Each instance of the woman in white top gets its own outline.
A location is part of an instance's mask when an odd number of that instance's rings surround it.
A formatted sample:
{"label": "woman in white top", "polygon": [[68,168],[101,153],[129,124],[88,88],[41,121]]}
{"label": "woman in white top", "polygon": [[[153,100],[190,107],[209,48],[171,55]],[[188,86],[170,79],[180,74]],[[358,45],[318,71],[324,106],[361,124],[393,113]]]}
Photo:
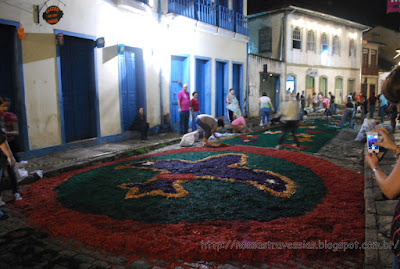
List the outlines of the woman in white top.
{"label": "woman in white top", "polygon": [[261,96],[258,101],[258,105],[260,106],[261,111],[262,121],[260,124],[260,126],[264,126],[265,124],[265,117],[267,117],[267,123],[269,126],[270,122],[270,116],[271,110],[274,111],[273,106],[271,100],[264,91],[262,98]]}

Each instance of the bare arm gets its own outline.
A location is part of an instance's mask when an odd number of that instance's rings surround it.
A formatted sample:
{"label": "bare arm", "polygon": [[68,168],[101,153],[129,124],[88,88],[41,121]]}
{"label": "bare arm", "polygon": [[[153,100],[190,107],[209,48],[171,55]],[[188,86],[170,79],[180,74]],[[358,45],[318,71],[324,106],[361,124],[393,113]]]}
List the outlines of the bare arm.
{"label": "bare arm", "polygon": [[269,104],[271,108],[272,111],[276,111],[275,110],[273,107],[271,100],[269,100]]}
{"label": "bare arm", "polygon": [[[390,199],[397,197],[400,193],[400,162],[398,162],[392,172],[387,176],[379,167],[379,163],[378,158],[375,153],[368,153],[365,157],[365,161],[368,166],[372,169],[376,169],[375,172],[375,177],[378,184],[383,193]],[[390,138],[388,133],[386,129],[378,126],[376,127],[378,128],[372,131],[377,131],[383,136],[383,141],[374,143],[375,144],[386,148],[392,150],[397,154],[400,154],[400,149]]]}
{"label": "bare arm", "polygon": [[9,164],[12,168],[15,164],[15,158],[14,158],[10,149],[7,141],[6,141],[1,144],[0,143],[0,148],[6,156]]}

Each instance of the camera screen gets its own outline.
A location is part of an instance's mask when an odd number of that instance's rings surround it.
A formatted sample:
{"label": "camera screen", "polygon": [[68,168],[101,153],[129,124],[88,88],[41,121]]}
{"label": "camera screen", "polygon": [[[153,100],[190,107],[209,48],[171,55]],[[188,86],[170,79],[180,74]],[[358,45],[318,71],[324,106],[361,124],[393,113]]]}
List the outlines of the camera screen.
{"label": "camera screen", "polygon": [[374,142],[378,142],[378,135],[368,135],[367,138],[368,141],[368,145],[369,149],[376,150],[380,147],[378,146],[373,144]]}

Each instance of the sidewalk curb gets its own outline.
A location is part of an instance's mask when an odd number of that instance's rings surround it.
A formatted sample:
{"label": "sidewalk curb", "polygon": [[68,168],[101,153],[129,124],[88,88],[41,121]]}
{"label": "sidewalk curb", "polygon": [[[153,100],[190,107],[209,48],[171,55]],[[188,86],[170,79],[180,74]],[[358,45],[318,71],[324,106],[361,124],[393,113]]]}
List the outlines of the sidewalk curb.
{"label": "sidewalk curb", "polygon": [[[182,138],[172,138],[164,140],[160,141],[157,141],[147,144],[135,146],[129,149],[126,149],[114,152],[106,153],[93,157],[80,159],[76,159],[76,158],[63,161],[65,163],[71,163],[63,167],[59,167],[45,170],[43,174],[43,178],[47,178],[57,176],[65,172],[83,168],[89,166],[105,162],[109,162],[123,158],[137,156],[158,149],[171,145],[178,143]],[[19,182],[20,185],[30,184],[38,180],[31,177],[28,177]],[[37,168],[40,169],[49,164],[36,165]]]}

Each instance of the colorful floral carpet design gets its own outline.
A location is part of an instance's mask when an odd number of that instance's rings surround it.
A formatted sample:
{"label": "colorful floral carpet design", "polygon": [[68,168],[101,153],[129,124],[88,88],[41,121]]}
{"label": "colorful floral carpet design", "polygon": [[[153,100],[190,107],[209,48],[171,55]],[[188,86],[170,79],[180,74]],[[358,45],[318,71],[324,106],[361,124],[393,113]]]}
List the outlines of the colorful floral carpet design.
{"label": "colorful floral carpet design", "polygon": [[[335,137],[340,130],[339,126],[340,122],[340,117],[333,117],[329,120],[325,119],[319,119],[309,120],[300,124],[297,130],[296,135],[300,143],[300,150],[313,153],[317,152],[328,142]],[[278,126],[251,133],[247,133],[223,140],[223,142],[232,145],[245,145],[263,147],[274,147],[278,145],[278,141],[282,133]],[[295,149],[296,145],[292,136],[289,132],[285,138],[284,142],[281,146],[285,149]]]}
{"label": "colorful floral carpet design", "polygon": [[[292,258],[310,258],[314,256],[328,260],[340,259],[349,255],[363,255],[361,250],[334,251],[330,249],[266,249],[262,245],[256,249],[243,249],[244,244],[274,242],[301,242],[305,243],[332,242],[363,242],[364,228],[363,176],[319,158],[299,152],[241,146],[234,146],[221,149],[189,148],[168,151],[142,157],[129,158],[85,168],[31,184],[23,194],[24,199],[15,203],[21,207],[33,225],[61,238],[72,238],[86,243],[96,248],[124,255],[131,260],[147,257],[172,261],[179,259],[187,261],[226,261],[232,259],[248,262],[284,262]],[[184,195],[174,196],[180,191],[184,191]]]}

